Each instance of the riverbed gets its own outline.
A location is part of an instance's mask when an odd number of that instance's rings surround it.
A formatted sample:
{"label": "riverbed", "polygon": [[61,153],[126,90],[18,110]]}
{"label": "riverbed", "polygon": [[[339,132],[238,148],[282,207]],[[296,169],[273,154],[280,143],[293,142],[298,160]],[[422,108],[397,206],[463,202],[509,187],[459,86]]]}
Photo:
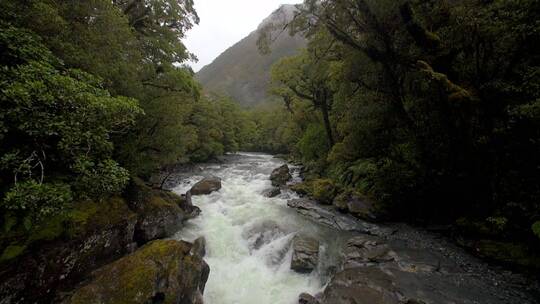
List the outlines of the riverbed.
{"label": "riverbed", "polygon": [[[173,191],[183,195],[197,182],[203,178],[213,176],[222,178],[222,189],[207,195],[193,197],[193,204],[201,208],[201,215],[187,223],[185,227],[173,237],[178,240],[193,241],[201,236],[206,239],[206,260],[212,270],[203,295],[206,304],[297,304],[299,294],[306,292],[314,295],[323,291],[343,257],[342,250],[348,239],[355,235],[380,234],[381,240],[390,245],[393,262],[375,267],[395,282],[402,284],[399,296],[422,297],[428,303],[444,303],[527,304],[538,303],[538,283],[499,267],[491,265],[470,255],[443,236],[403,224],[374,225],[352,219],[360,226],[348,232],[341,229],[333,229],[298,214],[296,210],[287,206],[288,201],[298,198],[295,193],[284,189],[278,197],[268,198],[263,193],[272,187],[269,178],[271,171],[285,162],[270,155],[251,153],[239,153],[226,156],[221,163],[203,165],[175,179]],[[315,238],[320,241],[319,266],[310,274],[299,274],[290,269],[292,250],[290,245],[293,237],[298,234]],[[297,168],[291,166],[293,174],[292,183],[299,181]],[[349,223],[351,218],[338,219],[338,223]],[[341,291],[348,294],[347,287]],[[428,269],[424,273],[417,269]]]}

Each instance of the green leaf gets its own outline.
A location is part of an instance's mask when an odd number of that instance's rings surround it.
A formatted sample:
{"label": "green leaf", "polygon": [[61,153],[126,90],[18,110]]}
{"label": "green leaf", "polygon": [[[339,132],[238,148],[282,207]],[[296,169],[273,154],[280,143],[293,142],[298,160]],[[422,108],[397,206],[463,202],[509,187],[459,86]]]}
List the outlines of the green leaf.
{"label": "green leaf", "polygon": [[539,238],[540,238],[540,221],[536,221],[532,226],[533,227],[531,227],[534,234]]}

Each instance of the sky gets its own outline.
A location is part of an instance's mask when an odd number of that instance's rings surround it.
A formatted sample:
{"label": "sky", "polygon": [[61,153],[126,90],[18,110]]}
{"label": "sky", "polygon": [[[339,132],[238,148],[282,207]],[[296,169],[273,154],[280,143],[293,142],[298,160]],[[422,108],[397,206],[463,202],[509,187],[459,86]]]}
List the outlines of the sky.
{"label": "sky", "polygon": [[200,23],[187,33],[187,37],[183,40],[189,51],[197,56],[199,60],[197,63],[189,63],[196,72],[206,65],[211,63],[214,59],[227,49],[256,29],[259,24],[275,10],[279,8],[281,4],[292,4],[301,3],[301,0],[195,0],[195,8],[200,18]]}

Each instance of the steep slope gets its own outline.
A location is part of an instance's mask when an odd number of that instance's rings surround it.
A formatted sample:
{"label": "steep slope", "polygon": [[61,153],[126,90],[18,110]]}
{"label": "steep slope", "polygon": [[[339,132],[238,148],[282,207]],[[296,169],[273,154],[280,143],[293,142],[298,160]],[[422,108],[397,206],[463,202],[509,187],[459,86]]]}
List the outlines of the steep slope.
{"label": "steep slope", "polygon": [[281,58],[295,54],[306,45],[306,40],[299,35],[292,37],[286,32],[280,34],[272,45],[272,52],[266,55],[260,54],[257,45],[258,34],[260,29],[269,22],[280,22],[293,19],[295,9],[294,5],[283,5],[266,19],[262,22],[258,29],[217,57],[212,63],[206,66],[197,73],[196,77],[203,86],[205,91],[209,93],[215,93],[230,96],[241,104],[247,106],[263,102],[269,98],[267,92],[269,84],[271,66]]}

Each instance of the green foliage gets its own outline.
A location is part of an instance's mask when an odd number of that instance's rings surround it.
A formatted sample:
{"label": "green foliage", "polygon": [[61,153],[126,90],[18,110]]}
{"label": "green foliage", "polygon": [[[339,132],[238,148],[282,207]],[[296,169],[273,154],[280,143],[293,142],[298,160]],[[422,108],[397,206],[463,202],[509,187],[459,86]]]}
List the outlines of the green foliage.
{"label": "green foliage", "polygon": [[10,213],[22,215],[23,224],[28,231],[36,221],[38,222],[50,216],[53,216],[65,209],[72,200],[72,193],[69,186],[65,184],[40,184],[34,181],[28,181],[17,184],[8,191],[0,204],[0,208]]}
{"label": "green foliage", "polygon": [[312,195],[314,199],[324,204],[331,204],[337,193],[337,189],[332,180],[328,179],[318,179],[313,181],[312,185],[313,189]]}
{"label": "green foliage", "polygon": [[[531,235],[528,223],[534,222],[540,214],[540,153],[539,71],[540,57],[538,52],[539,26],[535,21],[540,11],[539,1],[460,1],[403,1],[345,0],[315,1],[307,0],[288,27],[292,32],[306,34],[309,48],[295,57],[283,59],[273,67],[273,93],[282,98],[299,133],[292,153],[314,172],[332,179],[340,185],[366,194],[397,219],[443,222],[452,222],[461,217],[477,219],[471,229],[489,232],[489,237],[529,240]],[[268,40],[267,33],[263,33],[260,40]],[[327,104],[325,114],[320,104]]]}
{"label": "green foliage", "polygon": [[[2,124],[0,139],[2,146],[0,150],[0,176],[5,181],[14,181],[4,188],[0,209],[15,216],[27,230],[49,217],[59,213],[70,206],[73,197],[105,195],[122,190],[127,180],[127,172],[112,159],[113,145],[110,139],[112,133],[121,134],[134,123],[136,116],[142,113],[135,100],[124,97],[113,97],[100,87],[100,80],[82,71],[65,69],[35,35],[27,31],[8,26],[0,29],[1,61],[0,79],[1,87],[0,96]],[[7,227],[14,225],[9,221]]]}
{"label": "green foliage", "polygon": [[532,230],[535,235],[539,238],[540,238],[540,221],[538,221],[534,223],[531,227]]}
{"label": "green foliage", "polygon": [[303,134],[302,138],[298,141],[298,150],[304,160],[308,162],[318,160],[325,157],[327,153],[328,149],[328,145],[325,136],[325,132],[323,127],[319,124],[310,124]]}
{"label": "green foliage", "polygon": [[11,245],[5,249],[0,257],[0,263],[11,260],[12,259],[20,255],[20,254],[27,248],[23,246]]}

